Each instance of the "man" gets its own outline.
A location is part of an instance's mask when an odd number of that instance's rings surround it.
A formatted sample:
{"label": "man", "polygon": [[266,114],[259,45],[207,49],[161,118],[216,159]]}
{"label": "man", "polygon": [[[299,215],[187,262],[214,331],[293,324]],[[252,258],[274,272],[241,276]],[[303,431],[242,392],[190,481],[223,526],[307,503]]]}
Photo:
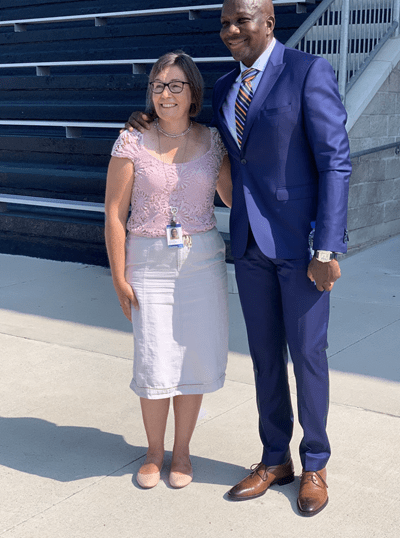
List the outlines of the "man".
{"label": "man", "polygon": [[[345,127],[346,113],[341,103],[333,70],[326,60],[284,47],[274,37],[275,18],[272,0],[224,0],[221,16],[221,38],[240,65],[215,83],[213,96],[214,124],[218,127],[229,154],[232,170],[233,196],[230,225],[231,245],[240,297],[254,366],[260,433],[263,449],[261,461],[251,473],[229,491],[231,500],[252,499],[263,495],[271,484],[281,485],[294,481],[294,470],[289,448],[293,427],[293,418],[287,374],[287,345],[293,362],[297,388],[298,415],[304,434],[299,448],[303,469],[298,500],[299,513],[305,516],[314,516],[328,504],[326,465],[330,455],[330,447],[326,432],[329,394],[328,368],[326,352],[329,311],[329,293],[340,274],[337,253],[346,253],[348,180],[351,172],[348,141]],[[308,240],[312,232],[315,254],[310,262]]]}
{"label": "man", "polygon": [[[300,447],[300,455],[303,467],[298,503],[299,512],[307,517],[319,513],[328,503],[325,467],[331,453],[326,431],[328,400],[327,331],[329,311],[329,292],[340,274],[336,253],[346,251],[346,227],[348,180],[351,170],[347,133],[345,129],[346,113],[341,103],[333,70],[326,60],[283,47],[274,37],[275,20],[272,0],[225,0],[221,15],[221,39],[241,66],[216,81],[213,98],[214,123],[218,128],[228,150],[232,166],[233,198],[231,216],[231,245],[240,297],[245,319],[255,374],[260,434],[264,449],[261,462],[251,474],[229,491],[231,499],[241,500],[259,497],[274,483],[283,484],[293,481],[293,465],[289,451],[293,420],[287,376],[287,343],[293,361],[297,387],[298,412],[304,435]],[[240,75],[249,68],[255,68],[250,91],[244,88],[244,98],[237,103],[238,91],[243,92]],[[309,264],[307,247],[313,221],[315,226],[313,247],[316,253]]]}

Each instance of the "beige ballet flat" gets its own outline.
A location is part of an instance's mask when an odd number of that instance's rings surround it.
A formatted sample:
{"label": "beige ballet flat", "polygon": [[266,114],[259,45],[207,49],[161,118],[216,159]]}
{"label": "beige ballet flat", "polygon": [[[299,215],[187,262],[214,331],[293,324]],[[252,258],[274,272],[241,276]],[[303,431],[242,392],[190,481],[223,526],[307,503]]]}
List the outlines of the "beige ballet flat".
{"label": "beige ballet flat", "polygon": [[188,485],[193,479],[193,471],[192,471],[188,474],[175,471],[171,471],[169,475],[169,482],[172,488],[182,488]]}
{"label": "beige ballet flat", "polygon": [[161,468],[158,472],[146,474],[140,472],[140,470],[145,466],[142,466],[139,470],[136,477],[136,480],[139,486],[145,489],[149,489],[155,487],[158,483],[160,479],[160,474]]}

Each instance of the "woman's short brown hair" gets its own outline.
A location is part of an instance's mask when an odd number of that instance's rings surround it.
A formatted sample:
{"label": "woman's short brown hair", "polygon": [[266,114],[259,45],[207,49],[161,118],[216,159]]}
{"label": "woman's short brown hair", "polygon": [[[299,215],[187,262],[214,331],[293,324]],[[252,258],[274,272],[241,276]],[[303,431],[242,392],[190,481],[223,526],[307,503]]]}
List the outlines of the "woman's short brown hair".
{"label": "woman's short brown hair", "polygon": [[[192,117],[196,116],[201,112],[203,97],[203,89],[204,85],[203,78],[198,68],[190,56],[180,50],[178,50],[173,52],[167,53],[159,58],[152,68],[149,77],[150,82],[154,81],[157,76],[167,67],[174,65],[180,68],[184,73],[190,86],[192,101],[193,101],[188,114]],[[156,115],[153,103],[151,89],[149,84],[147,91],[146,98],[147,105],[146,110],[148,114]]]}

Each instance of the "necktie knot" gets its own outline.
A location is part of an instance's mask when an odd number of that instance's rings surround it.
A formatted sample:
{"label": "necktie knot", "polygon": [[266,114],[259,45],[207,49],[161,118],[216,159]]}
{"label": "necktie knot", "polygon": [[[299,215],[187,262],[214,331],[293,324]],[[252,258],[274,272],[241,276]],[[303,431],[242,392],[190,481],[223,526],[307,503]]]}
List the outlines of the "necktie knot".
{"label": "necktie knot", "polygon": [[243,71],[241,75],[242,83],[248,83],[250,82],[257,76],[258,72],[257,70],[253,68],[246,69],[248,70]]}

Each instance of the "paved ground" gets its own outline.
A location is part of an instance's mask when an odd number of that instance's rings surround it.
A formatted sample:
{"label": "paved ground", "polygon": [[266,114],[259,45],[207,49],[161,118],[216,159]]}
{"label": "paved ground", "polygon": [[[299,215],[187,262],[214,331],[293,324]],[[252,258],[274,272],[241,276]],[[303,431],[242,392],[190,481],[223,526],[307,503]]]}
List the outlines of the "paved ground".
{"label": "paved ground", "polygon": [[[330,504],[321,514],[311,519],[299,517],[295,508],[299,479],[284,487],[273,486],[261,499],[240,503],[228,502],[225,492],[247,473],[247,468],[260,457],[252,371],[237,295],[230,295],[231,337],[227,382],[223,389],[205,397],[192,445],[195,481],[184,490],[173,490],[167,483],[169,453],[159,486],[145,492],[136,485],[134,478],[147,449],[138,400],[129,389],[132,361],[132,340],[129,323],[124,320],[113,292],[109,271],[103,268],[4,255],[0,255],[0,402],[0,535],[9,538],[110,538],[229,537],[309,538],[400,537],[400,472],[398,458],[400,435],[400,235],[341,262],[343,278],[336,283],[332,296],[330,335],[331,399],[329,430],[333,451],[328,470]],[[297,448],[301,433],[297,424],[292,446],[297,476],[301,471]],[[171,450],[172,416],[167,431],[167,450]],[[293,398],[295,392],[291,375]]]}

